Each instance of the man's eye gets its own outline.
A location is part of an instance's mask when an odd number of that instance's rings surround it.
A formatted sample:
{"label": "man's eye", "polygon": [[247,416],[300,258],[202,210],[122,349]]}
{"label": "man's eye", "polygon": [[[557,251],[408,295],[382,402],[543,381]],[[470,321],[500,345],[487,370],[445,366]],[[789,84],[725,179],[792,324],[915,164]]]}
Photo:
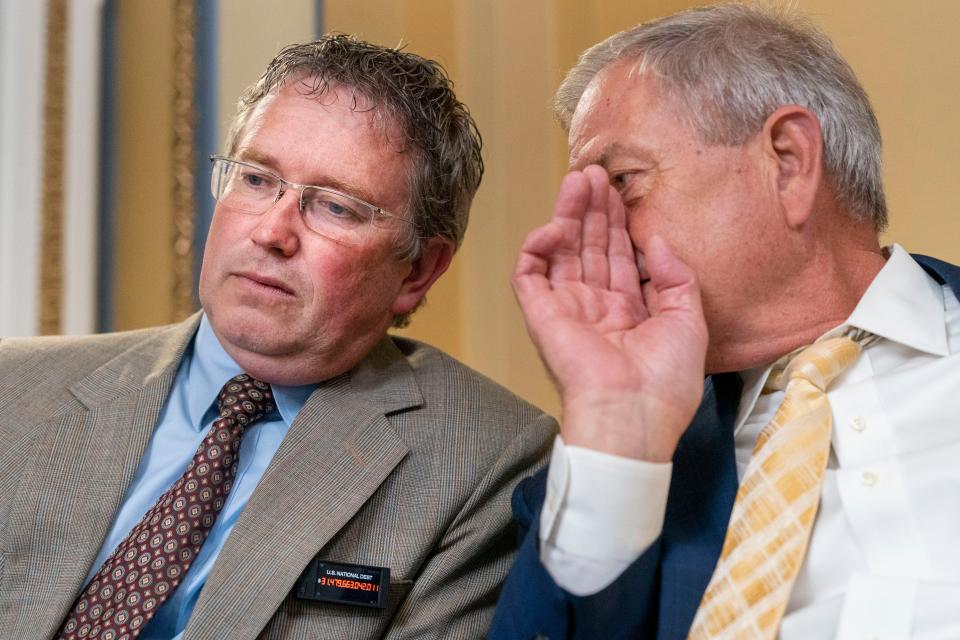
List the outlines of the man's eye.
{"label": "man's eye", "polygon": [[364,219],[356,206],[345,198],[327,194],[321,194],[306,200],[304,209],[307,215],[335,220],[341,223],[362,223]]}
{"label": "man's eye", "polygon": [[273,181],[266,176],[261,174],[247,172],[241,175],[241,181],[244,186],[256,189],[261,189],[271,187]]}
{"label": "man's eye", "polygon": [[630,180],[636,174],[630,173],[618,173],[613,175],[610,180],[611,185],[618,191],[621,192],[629,186]]}
{"label": "man's eye", "polygon": [[329,212],[330,213],[338,217],[354,215],[350,209],[342,204],[331,200],[322,201],[322,206],[326,207]]}

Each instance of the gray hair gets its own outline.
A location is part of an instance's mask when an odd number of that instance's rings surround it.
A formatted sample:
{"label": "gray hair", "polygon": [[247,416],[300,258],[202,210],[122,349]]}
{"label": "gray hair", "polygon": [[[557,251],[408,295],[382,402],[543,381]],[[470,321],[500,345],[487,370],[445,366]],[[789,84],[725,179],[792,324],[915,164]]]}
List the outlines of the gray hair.
{"label": "gray hair", "polygon": [[743,4],[721,4],[689,10],[643,24],[614,35],[585,51],[566,77],[556,93],[555,110],[564,128],[569,128],[571,118],[587,86],[602,69],[619,59],[637,60],[638,71],[653,70],[662,86],[685,102],[690,123],[708,145],[741,145],[761,130],[767,117],[783,105],[797,104],[810,110],[819,119],[824,144],[823,161],[827,174],[834,180],[838,202],[857,218],[871,221],[878,232],[887,226],[887,209],[882,185],[880,128],[864,89],[824,32],[805,18],[782,9]]}
{"label": "gray hair", "polygon": [[401,259],[410,260],[420,257],[424,239],[440,236],[460,246],[467,227],[470,205],[482,179],[481,137],[467,107],[455,97],[449,76],[438,63],[409,52],[368,43],[343,34],[333,34],[310,43],[292,45],[285,48],[271,61],[263,75],[241,95],[227,141],[228,155],[235,152],[254,108],[265,97],[289,80],[302,80],[308,89],[305,95],[324,96],[334,85],[354,90],[353,109],[370,109],[382,127],[394,122],[401,131],[403,148],[413,152],[408,173],[409,200],[407,208],[413,222],[407,236],[398,243],[397,254]]}

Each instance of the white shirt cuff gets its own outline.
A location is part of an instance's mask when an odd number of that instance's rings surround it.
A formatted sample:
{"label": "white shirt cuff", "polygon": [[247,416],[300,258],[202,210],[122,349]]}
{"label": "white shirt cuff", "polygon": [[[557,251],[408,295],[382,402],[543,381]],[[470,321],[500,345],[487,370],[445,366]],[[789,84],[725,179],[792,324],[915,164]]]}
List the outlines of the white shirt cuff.
{"label": "white shirt cuff", "polygon": [[599,452],[585,448],[565,445],[558,435],[554,445],[547,481],[547,491],[540,522],[540,557],[551,576],[564,589],[576,595],[589,595],[605,588],[644,552],[661,533],[672,471],[672,463],[653,463]]}

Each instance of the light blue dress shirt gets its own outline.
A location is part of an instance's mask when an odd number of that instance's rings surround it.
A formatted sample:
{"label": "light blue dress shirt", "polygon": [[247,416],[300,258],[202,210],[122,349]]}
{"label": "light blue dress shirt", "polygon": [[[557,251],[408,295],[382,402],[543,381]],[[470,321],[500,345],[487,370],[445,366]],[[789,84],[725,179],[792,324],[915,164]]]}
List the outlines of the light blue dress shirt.
{"label": "light blue dress shirt", "polygon": [[[87,577],[88,584],[105,560],[164,492],[182,475],[217,415],[216,398],[225,382],[243,371],[220,345],[204,314],[195,338],[179,367],[168,398],[132,482],[118,511],[113,525]],[[278,410],[265,417],[246,430],[241,443],[237,473],[231,492],[208,537],[183,581],[139,636],[139,640],[180,640],[198,597],[216,559],[247,501],[260,480],[286,433],[316,385],[289,387],[271,384]]]}

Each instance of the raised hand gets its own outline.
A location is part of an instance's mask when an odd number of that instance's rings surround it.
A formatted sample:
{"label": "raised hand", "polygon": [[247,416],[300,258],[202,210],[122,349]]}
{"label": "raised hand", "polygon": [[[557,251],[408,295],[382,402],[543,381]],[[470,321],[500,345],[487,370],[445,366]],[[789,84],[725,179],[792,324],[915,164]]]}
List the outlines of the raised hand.
{"label": "raised hand", "polygon": [[644,259],[643,284],[635,250],[627,231],[623,206],[604,169],[596,165],[567,174],[562,183],[550,222],[528,234],[515,267],[513,284],[529,333],[560,392],[564,410],[562,433],[565,443],[629,457],[659,462],[670,460],[679,439],[696,410],[702,391],[707,334],[696,275],[673,254],[663,239],[655,236],[639,249]]}

